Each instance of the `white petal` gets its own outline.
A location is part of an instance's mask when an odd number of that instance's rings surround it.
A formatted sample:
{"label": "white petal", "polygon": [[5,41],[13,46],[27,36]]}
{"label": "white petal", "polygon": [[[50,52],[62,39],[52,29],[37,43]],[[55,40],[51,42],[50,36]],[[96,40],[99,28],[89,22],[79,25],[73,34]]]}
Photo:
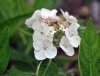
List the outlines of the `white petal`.
{"label": "white petal", "polygon": [[42,7],[41,12],[42,18],[46,19],[47,18],[48,18],[51,12],[50,10],[43,8]]}
{"label": "white petal", "polygon": [[57,14],[57,10],[55,9],[54,8],[51,12],[51,16],[55,16]]}
{"label": "white petal", "polygon": [[74,54],[74,48],[71,46],[69,47],[65,50],[69,50],[64,53],[67,54],[69,56],[73,56]]}
{"label": "white petal", "polygon": [[41,14],[42,18],[47,19],[56,20],[54,19],[58,19],[60,18],[56,15],[57,11],[56,9],[50,10],[44,8],[42,9],[41,10]]}
{"label": "white petal", "polygon": [[69,14],[68,12],[67,12],[65,12],[65,16],[67,16],[68,18]]}
{"label": "white petal", "polygon": [[77,23],[78,22],[76,18],[74,16],[70,15],[68,21],[71,23]]}
{"label": "white petal", "polygon": [[65,29],[65,33],[66,37],[70,40],[70,38],[72,38],[74,36],[78,35],[78,28],[77,30],[78,27],[73,24],[72,24],[69,26],[70,27]]}
{"label": "white petal", "polygon": [[69,41],[70,39],[71,38],[75,36],[78,35],[78,31],[76,31],[72,30],[72,31],[68,29],[65,29],[65,34]]}
{"label": "white petal", "polygon": [[44,52],[46,51],[42,50],[39,50],[41,51],[34,50],[35,58],[38,60],[42,60],[46,59],[45,53]]}
{"label": "white petal", "polygon": [[33,41],[35,41],[42,40],[40,41],[44,40],[44,36],[45,38],[44,34],[43,34],[38,31],[34,31],[33,37]]}
{"label": "white petal", "polygon": [[[80,37],[77,35],[70,34],[67,32],[66,31],[66,36],[68,39],[70,44],[74,47],[78,47],[80,43]],[[72,35],[72,36],[71,37],[71,35]]]}
{"label": "white petal", "polygon": [[50,32],[47,36],[43,34],[38,31],[34,31],[33,37],[33,41],[36,41],[41,40],[41,41],[45,40],[49,40],[51,43],[53,40],[53,35],[50,34]]}
{"label": "white petal", "polygon": [[43,29],[43,33],[46,35],[48,35],[50,32],[48,24],[44,23],[41,24]]}
{"label": "white petal", "polygon": [[34,41],[33,43],[33,47],[37,50],[41,50],[44,46],[44,45],[42,41],[38,40],[39,41]]}
{"label": "white petal", "polygon": [[33,23],[37,21],[40,23],[42,19],[41,15],[41,11],[40,10],[36,10],[32,16],[33,22]]}
{"label": "white petal", "polygon": [[33,20],[34,19],[30,18],[26,20],[25,24],[26,24],[28,28],[32,28]]}
{"label": "white petal", "polygon": [[61,8],[61,11],[65,19],[70,23],[77,23],[78,22],[76,18],[73,16],[68,14],[70,13],[66,12],[64,12]]}
{"label": "white petal", "polygon": [[69,18],[69,13],[67,12],[65,12],[61,9],[60,9],[62,13],[66,20],[67,19]]}
{"label": "white petal", "polygon": [[50,40],[46,39],[43,41],[45,47],[48,48],[46,47],[52,46],[52,42]]}
{"label": "white petal", "polygon": [[73,47],[78,47],[80,43],[80,38],[78,34],[77,28],[79,27],[73,24],[71,24],[69,28],[66,28],[65,33],[65,34],[68,39],[70,43]]}
{"label": "white petal", "polygon": [[40,14],[40,10],[37,10],[33,13],[32,18],[34,19],[40,17],[41,13]]}
{"label": "white petal", "polygon": [[51,12],[49,17],[53,20],[56,21],[56,20],[60,20],[60,17],[55,14],[57,14],[57,10],[55,9],[54,8]]}
{"label": "white petal", "polygon": [[75,31],[77,31],[80,26],[79,24],[71,24],[69,27],[70,32]]}
{"label": "white petal", "polygon": [[50,41],[51,43],[53,40],[53,35],[49,34],[46,36],[46,39]]}
{"label": "white petal", "polygon": [[35,31],[38,31],[44,34],[44,35],[48,35],[50,32],[48,24],[44,23],[35,22],[32,27]]}
{"label": "white petal", "polygon": [[40,20],[41,19],[40,16],[41,18],[40,14],[40,10],[36,10],[33,14],[31,18],[30,16],[30,18],[26,20],[25,24],[30,28],[32,28],[33,23],[35,23],[35,22]]}
{"label": "white petal", "polygon": [[71,37],[69,41],[72,46],[77,48],[80,44],[81,38],[77,35],[75,36],[72,37],[72,39]]}
{"label": "white petal", "polygon": [[72,32],[68,30],[70,29],[66,28],[65,30],[65,34],[68,39],[70,39],[74,34],[73,29]]}
{"label": "white petal", "polygon": [[41,22],[40,24],[37,20],[36,22],[34,22],[32,26],[33,30],[40,31],[41,32],[43,28],[42,29]]}
{"label": "white petal", "polygon": [[68,56],[73,56],[74,54],[74,50],[72,46],[70,44],[68,40],[64,35],[61,39],[60,43],[59,44],[60,46],[63,50]]}
{"label": "white petal", "polygon": [[45,56],[50,59],[55,58],[55,57],[57,54],[57,50],[55,46],[49,46],[45,52]]}

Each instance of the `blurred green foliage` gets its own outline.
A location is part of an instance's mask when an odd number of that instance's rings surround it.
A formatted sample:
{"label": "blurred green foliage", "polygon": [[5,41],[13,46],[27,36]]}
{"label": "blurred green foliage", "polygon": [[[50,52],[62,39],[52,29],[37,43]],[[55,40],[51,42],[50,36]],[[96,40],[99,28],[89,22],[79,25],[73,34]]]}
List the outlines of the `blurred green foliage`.
{"label": "blurred green foliage", "polygon": [[[55,8],[60,4],[60,0],[33,0],[32,3],[33,1],[32,5],[27,1],[29,0],[0,0],[0,76],[35,76],[36,71],[37,67],[37,66],[39,62],[34,59],[33,49],[32,44],[32,30],[27,28],[25,24],[25,20],[30,17],[35,10],[42,8],[48,8],[50,9]],[[8,29],[8,30],[6,29],[7,27]],[[52,64],[54,64],[53,61]],[[8,38],[9,36],[9,40]]]}
{"label": "blurred green foliage", "polygon": [[100,45],[100,38],[96,32],[96,31],[93,24],[92,20],[91,18],[88,22],[88,25],[84,32],[84,34],[83,34],[80,46],[79,60],[79,64],[80,72],[81,76],[100,76],[100,70],[97,68],[100,68],[96,66],[100,66],[100,62],[98,62],[100,58],[100,47],[99,49]]}
{"label": "blurred green foliage", "polygon": [[7,28],[3,29],[4,30],[0,32],[0,73],[2,73],[6,70],[9,60],[10,57],[8,56],[10,56],[9,51],[9,41],[8,32],[8,28],[6,27]]}
{"label": "blurred green foliage", "polygon": [[[59,4],[60,6],[61,0],[32,0],[33,3],[29,4],[31,3],[27,0],[0,0],[0,76],[36,76],[36,72],[39,61],[35,60],[34,55],[32,43],[32,32],[34,31],[26,27],[25,22],[26,19],[30,17],[35,10],[43,8],[48,8],[50,9],[57,8]],[[65,64],[66,63],[70,63],[76,61],[77,61],[77,57],[73,58],[66,57],[64,56],[58,56],[58,57],[53,60],[55,61],[48,61],[45,63],[41,63],[41,66],[39,70],[39,74],[44,74],[43,76],[48,76],[54,73],[56,74],[53,76],[74,76],[73,71],[73,69],[68,69],[67,71],[63,69],[63,67]],[[82,36],[84,28],[85,27],[81,27],[79,31],[80,35]],[[57,70],[57,66],[61,66],[58,68],[61,70]],[[42,75],[38,75],[40,76]],[[49,67],[51,68],[48,68]],[[44,72],[45,70],[45,73]]]}

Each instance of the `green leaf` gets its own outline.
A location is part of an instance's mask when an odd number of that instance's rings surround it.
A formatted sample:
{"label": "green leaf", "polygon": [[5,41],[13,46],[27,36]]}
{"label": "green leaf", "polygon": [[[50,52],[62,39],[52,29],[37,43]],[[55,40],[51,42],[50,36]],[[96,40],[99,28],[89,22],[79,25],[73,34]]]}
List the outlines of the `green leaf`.
{"label": "green leaf", "polygon": [[[96,66],[96,62],[98,61],[98,58],[100,58],[100,50],[99,46],[100,48],[100,43],[98,35],[96,33],[96,29],[95,31],[91,18],[88,23],[88,25],[86,29],[85,30],[84,34],[83,34],[80,46],[79,60],[79,64],[80,72],[81,76],[100,76],[100,74]],[[97,66],[100,66],[100,62],[99,65]]]}
{"label": "green leaf", "polygon": [[[40,9],[44,7],[44,8],[48,8],[52,7],[53,3],[53,1],[51,0],[35,0],[35,4],[32,6],[36,9]],[[48,2],[49,3],[44,3],[44,2]]]}
{"label": "green leaf", "polygon": [[10,54],[10,60],[14,61],[12,60],[16,61],[27,62],[34,62],[35,60],[30,56],[18,50],[12,49],[11,47],[10,52],[11,56]]}
{"label": "green leaf", "polygon": [[[20,15],[16,17],[12,18],[7,19],[9,20],[5,20],[1,22],[0,23],[0,30],[6,27],[9,27],[9,35],[13,35],[15,31],[17,31],[18,28],[22,26],[22,24],[24,24],[26,19],[29,15],[31,13],[28,14]],[[12,24],[12,22],[13,22],[13,23]]]}
{"label": "green leaf", "polygon": [[[0,0],[0,17],[2,17],[0,21],[8,20],[8,19],[16,17],[20,15],[26,14],[30,12],[31,10],[31,9],[28,4],[27,4],[25,0],[5,0],[7,1],[3,0]],[[8,7],[7,8],[7,6],[8,6]],[[16,8],[17,8],[17,9],[16,10]]]}
{"label": "green leaf", "polygon": [[14,63],[12,65],[16,66],[16,67],[22,71],[32,71],[33,72],[34,71],[35,73],[36,67],[36,63],[34,59],[35,58],[33,58],[30,56],[18,50],[12,49],[10,49],[10,55],[11,53],[10,57],[10,61]]}
{"label": "green leaf", "polygon": [[[32,10],[32,6],[31,8],[26,1],[27,0],[0,0],[0,19],[1,17],[0,22],[0,29],[7,27],[9,28],[9,32],[10,36],[11,34],[15,34],[14,33],[21,25],[25,23],[25,19],[27,19],[27,17],[31,14]],[[16,9],[17,7],[17,11]]]}
{"label": "green leaf", "polygon": [[61,2],[60,0],[54,0],[56,1],[52,0],[35,0],[34,2],[36,3],[32,6],[36,9],[47,8],[49,9],[54,8],[55,8],[62,3]]}
{"label": "green leaf", "polygon": [[23,72],[17,69],[16,67],[12,66],[11,70],[10,70],[5,74],[4,75],[0,75],[1,76],[35,76],[34,73],[30,72]]}
{"label": "green leaf", "polygon": [[41,62],[39,69],[37,71],[37,75],[35,76],[52,76],[50,75],[54,76],[58,76],[58,69],[55,63],[54,64],[51,60],[49,61],[45,61]]}
{"label": "green leaf", "polygon": [[[98,52],[99,56],[96,62],[96,67],[99,72],[100,75],[100,52]],[[100,34],[99,36],[99,46],[100,44]],[[99,49],[98,51],[100,51]]]}
{"label": "green leaf", "polygon": [[9,55],[10,57],[9,50],[9,41],[8,32],[8,28],[5,28],[4,30],[0,32],[0,73],[2,73],[6,70],[9,60]]}

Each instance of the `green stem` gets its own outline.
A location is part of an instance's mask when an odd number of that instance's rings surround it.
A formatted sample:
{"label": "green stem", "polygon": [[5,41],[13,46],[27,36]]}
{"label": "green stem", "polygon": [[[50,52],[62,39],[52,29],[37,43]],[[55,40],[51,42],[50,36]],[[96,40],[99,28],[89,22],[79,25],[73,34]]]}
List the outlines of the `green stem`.
{"label": "green stem", "polygon": [[[44,75],[48,69],[50,64],[52,60],[53,59],[50,59],[44,72],[43,75],[44,76]],[[43,61],[41,61],[38,66],[37,68],[36,75],[37,76],[38,76],[40,67]]]}
{"label": "green stem", "polygon": [[44,76],[49,67],[50,64],[52,60],[50,59],[44,72],[43,75]]}
{"label": "green stem", "polygon": [[39,70],[41,65],[43,61],[41,61],[38,66],[36,72],[36,76],[38,76]]}

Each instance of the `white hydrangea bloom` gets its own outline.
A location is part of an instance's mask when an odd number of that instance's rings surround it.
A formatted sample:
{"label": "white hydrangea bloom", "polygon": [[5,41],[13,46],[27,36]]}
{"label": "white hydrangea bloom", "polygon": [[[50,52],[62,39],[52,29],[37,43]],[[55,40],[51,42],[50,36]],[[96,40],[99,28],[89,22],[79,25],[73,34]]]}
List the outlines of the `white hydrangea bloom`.
{"label": "white hydrangea bloom", "polygon": [[73,23],[77,24],[78,23],[77,19],[73,16],[68,14],[70,13],[66,12],[64,12],[61,8],[61,11],[64,17],[69,23]]}
{"label": "white hydrangea bloom", "polygon": [[[78,29],[80,26],[78,23],[77,19],[73,16],[72,15],[69,15],[69,13],[68,12],[63,12],[62,8],[61,11],[65,19],[66,19],[67,22],[69,22],[69,26],[62,30],[65,31],[65,36],[62,37],[61,41],[60,41],[60,46],[64,51],[67,51],[67,53],[66,53],[67,55],[72,56],[74,54],[74,49],[73,49],[74,47],[78,47],[80,45],[80,41],[81,40],[78,34]],[[66,36],[66,37],[65,36]],[[68,51],[69,50],[69,51]]]}
{"label": "white hydrangea bloom", "polygon": [[[55,57],[57,53],[57,50],[55,46],[54,47],[52,42],[53,40],[53,35],[51,34],[47,24],[43,23],[42,25],[41,23],[41,28],[39,27],[37,31],[37,28],[34,32],[33,37],[33,46],[35,50],[34,49],[35,58],[38,60],[45,60],[43,59],[47,58],[51,59]],[[40,31],[40,29],[41,29],[41,30]],[[45,51],[45,52],[44,53],[44,51]],[[42,57],[41,58],[41,56],[42,56]]]}
{"label": "white hydrangea bloom", "polygon": [[58,19],[59,17],[55,14],[57,14],[57,10],[56,9],[50,10],[44,8],[42,9],[41,10],[41,14],[42,18],[46,19],[50,18],[51,19]]}
{"label": "white hydrangea bloom", "polygon": [[[45,26],[47,23],[49,26],[49,23],[47,22],[55,21],[59,19],[60,18],[56,15],[57,11],[56,9],[52,10],[48,10],[48,9],[43,8],[40,10],[36,10],[32,16],[31,18],[30,16],[30,18],[26,20],[25,24],[28,26],[26,27],[33,28],[33,30],[40,30],[38,31],[42,30],[39,28],[43,27],[40,25],[46,23]],[[55,29],[53,32],[53,29],[51,33],[54,34],[55,33]],[[48,30],[48,29],[47,28],[47,30]],[[44,26],[44,25],[43,25],[43,26]]]}
{"label": "white hydrangea bloom", "polygon": [[37,21],[35,27],[33,24],[32,29],[33,27],[34,31],[38,31],[46,35],[47,35],[51,32],[50,31],[48,24],[44,23],[39,23]]}
{"label": "white hydrangea bloom", "polygon": [[68,27],[64,29],[66,37],[67,37],[70,43],[73,47],[78,47],[80,43],[80,39],[81,40],[78,34],[78,28],[81,26],[79,25],[77,19],[73,16],[68,14],[70,13],[66,12],[64,12],[61,8],[61,11],[65,19],[70,23],[69,27]]}
{"label": "white hydrangea bloom", "polygon": [[53,35],[50,34],[50,33],[47,35],[45,35],[45,34],[38,31],[34,31],[33,37],[33,41],[36,41],[41,40],[41,41],[46,39],[52,42],[53,40]]}
{"label": "white hydrangea bloom", "polygon": [[32,16],[31,18],[30,16],[30,18],[26,20],[25,25],[26,23],[27,27],[32,28],[34,30],[33,39],[33,43],[35,58],[38,60],[43,60],[47,58],[51,59],[55,57],[57,54],[57,50],[55,46],[53,44],[53,39],[55,35],[54,34],[58,31],[60,30],[61,31],[65,33],[64,37],[63,35],[60,41],[59,45],[64,51],[68,56],[73,56],[74,54],[74,47],[78,47],[80,43],[80,39],[81,40],[78,34],[78,29],[80,26],[78,23],[77,19],[73,16],[68,14],[68,12],[63,12],[62,8],[61,11],[65,19],[63,19],[57,16],[56,13],[57,15],[57,11],[56,9],[50,10],[43,8],[40,10],[36,10]]}
{"label": "white hydrangea bloom", "polygon": [[80,44],[80,40],[81,40],[79,35],[78,34],[78,26],[74,24],[71,24],[68,29],[67,27],[65,30],[65,34],[68,39],[70,43],[73,47],[78,47]]}
{"label": "white hydrangea bloom", "polygon": [[[43,39],[42,44],[42,48],[40,44],[41,44],[41,43],[39,44],[38,45],[36,41],[37,46],[40,48],[35,48],[34,52],[35,56],[35,58],[38,60],[43,60],[47,58],[51,59],[55,57],[57,55],[57,51],[56,47],[52,44],[53,43],[48,40],[44,40]],[[41,42],[40,39],[38,42]],[[39,47],[39,46],[40,46],[41,47]]]}
{"label": "white hydrangea bloom", "polygon": [[63,36],[60,41],[59,45],[63,50],[65,53],[66,54],[69,56],[73,56],[74,54],[74,50],[73,46],[69,43],[69,41],[66,36]]}
{"label": "white hydrangea bloom", "polygon": [[36,10],[32,16],[31,18],[30,16],[30,18],[26,20],[25,24],[30,28],[32,28],[33,23],[35,25],[34,23],[36,22],[41,23],[43,20],[44,19],[48,20],[48,18],[53,20],[54,19],[58,19],[60,18],[56,15],[57,11],[56,9],[52,10],[48,10],[48,9],[43,8],[40,10]]}
{"label": "white hydrangea bloom", "polygon": [[30,18],[26,20],[25,24],[26,24],[28,28],[32,28],[33,22],[35,25],[35,21],[36,23],[38,20],[38,22],[42,20],[41,17],[41,15],[40,10],[36,10],[32,16],[31,18],[30,16]]}

